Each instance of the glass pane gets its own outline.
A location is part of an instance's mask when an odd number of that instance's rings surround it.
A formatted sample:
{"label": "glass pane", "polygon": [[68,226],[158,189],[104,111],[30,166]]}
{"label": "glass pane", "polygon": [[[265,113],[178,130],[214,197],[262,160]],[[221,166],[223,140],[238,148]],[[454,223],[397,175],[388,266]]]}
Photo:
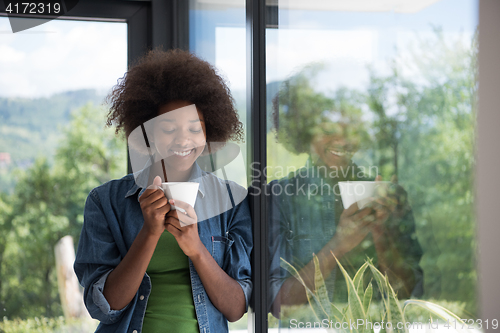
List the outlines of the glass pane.
{"label": "glass pane", "polygon": [[[215,66],[221,75],[225,78],[235,102],[240,119],[245,129],[245,137],[249,139],[246,124],[247,117],[246,110],[246,63],[245,6],[244,1],[235,1],[231,5],[221,4],[217,1],[202,1],[190,0],[190,51]],[[225,166],[225,171],[230,179],[245,187],[247,186],[246,167],[242,159],[238,158]],[[247,143],[238,142],[241,152],[239,157],[246,157]],[[218,170],[217,176],[222,175],[222,170]]]}
{"label": "glass pane", "polygon": [[[62,246],[62,253],[67,255],[68,271],[66,288],[58,287],[58,280],[64,276],[63,266],[56,267],[55,248],[60,246],[62,237],[69,235],[77,242],[82,225],[85,200],[91,189],[113,178],[119,178],[126,174],[126,147],[124,141],[114,135],[113,129],[104,130],[106,110],[101,104],[107,92],[127,69],[127,25],[123,23],[110,23],[54,20],[23,32],[11,34],[8,18],[2,17],[0,22],[0,132],[0,238],[0,316],[5,319],[0,324],[0,331],[92,331],[97,324],[88,317],[73,269],[74,253],[71,241]],[[64,319],[63,315],[79,318]],[[67,292],[62,298],[62,290]]]}
{"label": "glass pane", "polygon": [[[229,179],[247,188],[247,176],[250,165],[247,161],[247,153],[250,149],[250,134],[247,125],[246,94],[246,43],[245,20],[245,0],[232,1],[190,0],[189,5],[189,37],[190,51],[215,66],[221,75],[225,78],[235,102],[240,121],[243,122],[245,142],[235,142],[239,151],[238,156],[230,161],[220,160],[222,167],[216,170],[215,175],[222,179]],[[247,315],[245,314],[241,319],[233,323],[229,323],[230,332],[247,332]]]}
{"label": "glass pane", "polygon": [[[476,99],[477,20],[478,2],[474,0],[392,1],[280,1],[277,12],[278,28],[268,28],[266,32],[267,58],[267,111],[268,115],[267,164],[270,232],[270,331],[332,328],[347,331],[349,320],[357,322],[355,328],[372,330],[388,320],[396,328],[403,326],[403,305],[406,300],[421,300],[429,303],[410,302],[404,309],[405,323],[421,322],[428,329],[431,316],[443,328],[446,322],[433,311],[433,304],[444,307],[461,318],[477,319],[477,311],[475,254],[476,250],[473,184]],[[389,305],[393,317],[384,316]]]}

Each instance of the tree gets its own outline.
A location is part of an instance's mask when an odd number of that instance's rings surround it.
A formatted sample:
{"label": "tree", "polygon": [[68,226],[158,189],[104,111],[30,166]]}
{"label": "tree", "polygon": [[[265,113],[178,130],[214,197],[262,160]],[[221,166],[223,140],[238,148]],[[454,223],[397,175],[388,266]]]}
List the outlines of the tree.
{"label": "tree", "polygon": [[367,105],[374,115],[373,128],[375,135],[380,167],[386,179],[395,173],[408,192],[417,222],[417,232],[425,253],[421,263],[425,276],[425,297],[467,302],[466,310],[474,314],[476,310],[475,225],[473,186],[477,79],[477,34],[469,45],[463,38],[446,38],[440,29],[436,29],[434,37],[419,41],[408,56],[394,60],[392,74],[385,76],[372,72],[367,97]]}
{"label": "tree", "polygon": [[64,137],[59,144],[54,161],[54,165],[50,165],[46,158],[38,158],[34,165],[25,171],[19,171],[17,183],[13,195],[7,198],[8,206],[4,200],[0,201],[0,227],[4,236],[0,245],[0,297],[3,301],[4,315],[10,317],[19,317],[23,318],[43,315],[49,317],[62,315],[58,294],[53,249],[59,239],[68,234],[78,239],[83,220],[83,209],[86,197],[91,189],[113,178],[125,175],[126,163],[125,142],[116,137],[112,129],[104,130],[104,109],[94,107],[89,104],[75,112],[69,125],[63,129]]}
{"label": "tree", "polygon": [[[418,239],[424,251],[420,264],[424,272],[424,298],[430,298],[465,303],[470,316],[476,313],[476,291],[477,275],[475,267],[476,244],[473,183],[474,179],[474,155],[477,85],[477,33],[469,44],[464,37],[452,38],[446,37],[441,30],[436,29],[434,36],[419,40],[410,51],[390,61],[391,72],[384,75],[370,68],[370,81],[364,91],[354,91],[343,88],[329,95],[314,91],[312,80],[316,72],[308,70],[301,72],[285,82],[285,88],[279,92],[279,122],[289,123],[293,126],[280,126],[278,137],[285,147],[296,154],[307,151],[313,128],[319,128],[326,110],[349,110],[350,115],[356,110],[364,110],[364,119],[371,121],[367,128],[373,142],[366,149],[365,154],[371,156],[384,179],[388,180],[395,175],[399,183],[406,189],[416,221]],[[294,121],[294,115],[309,112],[306,121]],[[291,144],[298,141],[302,146]]]}

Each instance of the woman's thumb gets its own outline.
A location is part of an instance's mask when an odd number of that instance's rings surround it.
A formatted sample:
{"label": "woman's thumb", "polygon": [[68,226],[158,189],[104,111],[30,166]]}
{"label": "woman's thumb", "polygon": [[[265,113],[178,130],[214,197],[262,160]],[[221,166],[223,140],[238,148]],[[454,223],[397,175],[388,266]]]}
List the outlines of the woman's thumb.
{"label": "woman's thumb", "polygon": [[161,183],[161,179],[160,176],[156,176],[153,181],[153,185],[160,187],[162,182]]}

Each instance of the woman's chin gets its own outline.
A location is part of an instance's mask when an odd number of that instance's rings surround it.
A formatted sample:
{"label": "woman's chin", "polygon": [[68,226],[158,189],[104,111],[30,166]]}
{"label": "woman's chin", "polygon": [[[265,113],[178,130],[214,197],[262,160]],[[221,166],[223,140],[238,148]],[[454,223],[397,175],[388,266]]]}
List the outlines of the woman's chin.
{"label": "woman's chin", "polygon": [[191,169],[195,162],[197,156],[180,157],[175,155],[173,155],[165,159],[166,165],[167,165],[169,169],[173,169],[177,171],[186,171]]}

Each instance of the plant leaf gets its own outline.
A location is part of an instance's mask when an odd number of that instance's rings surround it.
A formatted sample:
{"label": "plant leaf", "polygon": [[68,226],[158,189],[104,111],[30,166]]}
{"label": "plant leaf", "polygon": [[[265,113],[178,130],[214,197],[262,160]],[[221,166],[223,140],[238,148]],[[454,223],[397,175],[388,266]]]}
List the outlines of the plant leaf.
{"label": "plant leaf", "polygon": [[457,324],[455,328],[458,332],[466,333],[470,331],[467,328],[467,324],[462,321],[458,316],[449,310],[441,306],[431,302],[419,300],[411,299],[406,301],[405,301],[403,309],[403,314],[408,306],[413,305],[419,306],[425,309],[446,321],[449,325],[452,322],[456,322]]}
{"label": "plant leaf", "polygon": [[372,299],[373,293],[373,287],[371,282],[370,282],[364,293],[363,298],[363,306],[365,310],[366,313],[368,313],[370,304]]}
{"label": "plant leaf", "polygon": [[[348,322],[357,322],[358,319],[363,319],[366,323],[367,317],[363,307],[363,304],[358,294],[355,286],[353,281],[333,253],[332,254],[336,260],[338,266],[342,272],[346,281],[347,286],[348,298],[348,304],[347,308]],[[349,329],[352,331],[351,325],[349,325]],[[363,327],[362,332],[364,331],[364,325]]]}
{"label": "plant leaf", "polygon": [[[360,299],[363,300],[364,298],[364,288],[363,284],[365,272],[368,267],[368,262],[365,262],[359,269],[356,273],[353,279],[353,282],[356,288],[356,291]],[[365,311],[366,313],[366,309],[365,307]]]}
{"label": "plant leaf", "polygon": [[315,294],[309,289],[303,280],[296,268],[294,267],[283,258],[281,256],[280,261],[280,266],[289,272],[293,276],[303,285],[305,289],[308,302],[316,318],[321,321],[325,318],[320,318],[318,314],[320,310],[325,311],[321,307],[321,305]]}
{"label": "plant leaf", "polygon": [[[386,275],[386,287],[388,291],[388,305],[389,303],[388,316],[387,321],[391,322],[392,326],[392,331],[400,333],[406,332],[407,330],[405,322],[404,314],[399,302],[397,295],[394,291],[391,285],[390,285],[388,277]],[[398,328],[398,323],[403,323],[403,328]]]}
{"label": "plant leaf", "polygon": [[356,287],[356,288],[357,291],[361,298],[363,294],[363,280],[364,274],[366,270],[368,267],[368,262],[365,262],[359,269],[356,273],[353,279],[353,282]]}
{"label": "plant leaf", "polygon": [[344,309],[339,309],[335,304],[331,303],[331,306],[332,314],[330,317],[330,318],[333,317],[335,318],[337,322],[342,322],[342,321],[344,317]]}
{"label": "plant leaf", "polygon": [[315,255],[313,255],[313,259],[315,268],[315,290],[316,294],[319,299],[320,304],[323,311],[329,320],[331,311],[331,305],[324,279],[321,270],[318,257]]}
{"label": "plant leaf", "polygon": [[384,318],[387,314],[387,310],[389,307],[388,300],[387,298],[388,292],[385,280],[385,276],[374,266],[372,262],[368,259],[369,263],[369,267],[376,282],[380,292],[383,304],[384,304],[384,308],[386,311],[383,315]]}

